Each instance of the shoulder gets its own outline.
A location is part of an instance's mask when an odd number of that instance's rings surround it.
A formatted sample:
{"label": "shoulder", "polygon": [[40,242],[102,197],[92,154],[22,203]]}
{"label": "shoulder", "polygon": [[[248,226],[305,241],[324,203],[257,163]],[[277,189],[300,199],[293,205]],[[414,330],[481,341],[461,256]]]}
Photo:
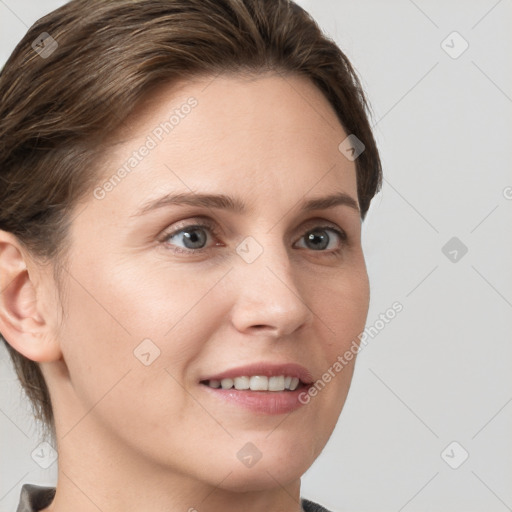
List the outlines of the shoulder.
{"label": "shoulder", "polygon": [[316,503],[311,501],[304,498],[301,498],[301,502],[304,512],[331,512],[319,504]]}
{"label": "shoulder", "polygon": [[52,502],[56,491],[55,487],[40,486],[32,484],[23,484],[20,495],[20,500],[16,512],[36,512],[45,508]]}

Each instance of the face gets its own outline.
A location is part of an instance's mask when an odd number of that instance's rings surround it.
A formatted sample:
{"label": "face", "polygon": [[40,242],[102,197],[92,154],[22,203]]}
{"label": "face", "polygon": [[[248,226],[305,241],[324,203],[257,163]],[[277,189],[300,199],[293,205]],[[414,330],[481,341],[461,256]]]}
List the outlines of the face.
{"label": "face", "polygon": [[[125,122],[103,160],[97,190],[75,209],[66,277],[62,328],[59,334],[64,366],[58,376],[49,374],[62,448],[93,439],[93,443],[127,460],[158,467],[215,485],[230,473],[221,486],[230,489],[258,489],[299,479],[323,449],[335,426],[349,390],[354,360],[337,372],[331,368],[363,330],[368,309],[369,287],[361,243],[361,222],[358,208],[355,164],[339,153],[338,146],[347,136],[329,104],[314,86],[302,78],[267,75],[249,79],[233,76],[217,76],[157,89]],[[330,368],[332,377],[305,406],[298,402],[297,391],[247,391],[210,388],[223,376],[300,375],[302,381],[317,382]],[[192,199],[183,203],[161,199],[172,194],[192,194]],[[201,195],[228,196],[237,208],[230,208],[227,200],[197,200]],[[335,194],[342,198],[333,204],[305,204]],[[270,385],[283,386],[279,376]]]}

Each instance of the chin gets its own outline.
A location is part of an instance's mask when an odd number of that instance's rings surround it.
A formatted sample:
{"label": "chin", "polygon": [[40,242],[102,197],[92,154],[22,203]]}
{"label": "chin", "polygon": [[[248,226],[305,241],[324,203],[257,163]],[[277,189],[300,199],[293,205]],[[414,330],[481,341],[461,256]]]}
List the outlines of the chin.
{"label": "chin", "polygon": [[270,462],[265,463],[261,460],[250,468],[242,467],[233,467],[232,472],[220,486],[224,489],[233,492],[249,492],[262,491],[288,485],[299,480],[309,467],[309,461],[299,466],[293,465],[289,465],[285,468],[282,464],[274,464]]}
{"label": "chin", "polygon": [[236,492],[242,492],[259,491],[287,485],[300,479],[313,463],[315,458],[315,454],[312,448],[313,440],[302,439],[300,443],[296,441],[286,443],[282,436],[276,435],[272,441],[272,433],[268,440],[264,439],[267,434],[261,436],[261,440],[255,439],[253,445],[250,441],[244,442],[236,442],[236,448],[233,452],[233,457],[224,458],[223,470],[219,471],[218,463],[223,458],[221,453],[216,458],[216,470],[214,474],[218,477],[221,473],[225,475],[231,473],[222,484],[223,488]]}

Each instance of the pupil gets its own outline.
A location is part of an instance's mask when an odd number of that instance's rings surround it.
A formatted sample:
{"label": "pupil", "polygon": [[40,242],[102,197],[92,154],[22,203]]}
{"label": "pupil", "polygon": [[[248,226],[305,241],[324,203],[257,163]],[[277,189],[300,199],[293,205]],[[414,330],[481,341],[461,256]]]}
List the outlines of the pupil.
{"label": "pupil", "polygon": [[[200,242],[200,246],[201,245],[205,243],[205,238],[207,237],[197,235],[197,234],[200,230],[201,229],[196,229],[194,230],[190,230],[187,232],[185,232],[185,238],[192,242],[194,244]],[[199,248],[197,247],[187,247],[193,249]]]}
{"label": "pupil", "polygon": [[[327,238],[325,235],[316,235],[313,233],[317,233],[320,231],[315,231],[317,232],[311,232],[308,237],[309,242],[310,241],[313,241],[314,247],[315,245],[317,249],[320,243],[321,244],[322,244],[322,240],[316,242],[313,240],[323,238],[323,242],[325,242]],[[324,248],[328,245],[325,245],[321,248]]]}

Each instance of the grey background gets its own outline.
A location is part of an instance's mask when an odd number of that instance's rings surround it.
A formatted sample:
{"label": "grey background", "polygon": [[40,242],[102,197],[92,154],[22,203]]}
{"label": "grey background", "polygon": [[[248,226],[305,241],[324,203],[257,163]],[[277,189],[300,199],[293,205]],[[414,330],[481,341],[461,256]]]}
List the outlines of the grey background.
{"label": "grey background", "polygon": [[[506,0],[441,1],[411,0],[305,0],[299,1],[346,53],[361,76],[374,111],[374,128],[384,164],[385,183],[364,224],[364,245],[372,290],[369,326],[397,300],[405,308],[372,339],[360,354],[351,390],[333,437],[303,480],[302,494],[335,511],[512,511],[512,346],[509,339],[512,325],[512,198],[512,148],[512,1]],[[43,471],[29,455],[40,442],[26,406],[20,408],[20,389],[2,350],[0,365],[0,511],[13,511],[23,482],[55,485],[57,464]],[[34,20],[65,2],[53,1],[0,0],[0,61],[1,65]],[[454,262],[441,249],[455,236],[469,251]],[[456,59],[444,51],[457,52],[463,47],[453,32],[457,31],[470,46]],[[463,450],[470,456],[456,469],[450,468],[461,463]]]}

